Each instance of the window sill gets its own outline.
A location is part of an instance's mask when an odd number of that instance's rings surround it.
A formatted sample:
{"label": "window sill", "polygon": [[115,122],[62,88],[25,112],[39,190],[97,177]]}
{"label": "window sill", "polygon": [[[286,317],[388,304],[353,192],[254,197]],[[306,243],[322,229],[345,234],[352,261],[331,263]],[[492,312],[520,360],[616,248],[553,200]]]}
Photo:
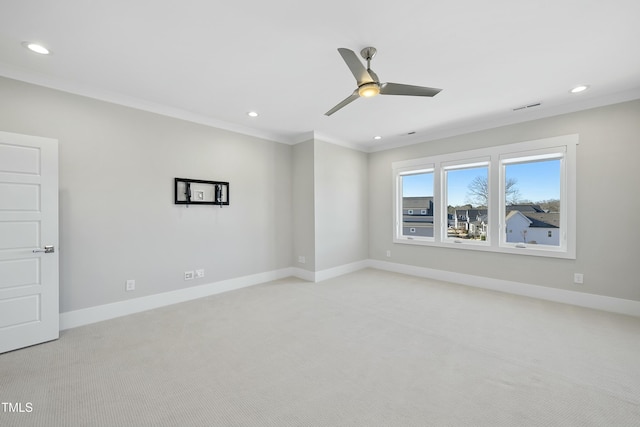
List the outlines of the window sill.
{"label": "window sill", "polygon": [[393,241],[397,244],[402,244],[466,250],[511,254],[566,259],[576,259],[575,253],[564,248],[558,247],[543,247],[540,245],[528,245],[525,247],[520,247],[516,245],[502,246],[492,246],[488,241],[479,241],[481,242],[459,240],[459,242],[452,239],[442,242],[437,242],[433,239],[429,240],[424,239],[405,237],[399,238],[395,237]]}

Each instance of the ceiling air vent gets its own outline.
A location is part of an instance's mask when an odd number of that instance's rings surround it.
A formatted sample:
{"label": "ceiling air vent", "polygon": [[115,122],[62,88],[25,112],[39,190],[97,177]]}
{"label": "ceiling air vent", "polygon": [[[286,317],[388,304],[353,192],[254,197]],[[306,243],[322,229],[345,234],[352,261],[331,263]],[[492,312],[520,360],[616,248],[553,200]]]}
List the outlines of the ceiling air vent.
{"label": "ceiling air vent", "polygon": [[536,102],[538,103],[534,103],[526,105],[513,108],[513,111],[519,111],[528,109],[536,107],[539,107],[541,104],[541,102]]}

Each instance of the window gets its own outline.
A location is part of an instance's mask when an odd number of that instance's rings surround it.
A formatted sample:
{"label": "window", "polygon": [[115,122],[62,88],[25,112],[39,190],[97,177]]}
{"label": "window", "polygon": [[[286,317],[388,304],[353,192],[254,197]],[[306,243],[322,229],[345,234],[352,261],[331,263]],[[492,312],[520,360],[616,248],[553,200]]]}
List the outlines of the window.
{"label": "window", "polygon": [[453,213],[454,221],[453,226],[447,225],[446,237],[457,242],[461,239],[479,242],[486,242],[488,227],[488,161],[479,163],[465,163],[443,167],[445,190],[445,205],[447,209],[447,216]]}
{"label": "window", "polygon": [[[400,188],[401,199],[397,201],[403,217],[398,221],[398,228],[397,233],[402,236],[411,236],[412,239],[416,238],[421,239],[429,239],[433,238],[433,194],[434,190],[433,171],[432,169],[412,170],[407,174],[399,173],[398,178],[398,184]],[[420,215],[415,214],[420,211]]]}
{"label": "window", "polygon": [[562,162],[565,155],[556,148],[547,153],[533,153],[529,155],[519,155],[515,157],[508,155],[502,156],[501,163],[503,168],[502,195],[501,206],[504,210],[506,228],[510,231],[502,238],[502,243],[507,245],[514,244],[518,247],[525,245],[545,245],[557,247],[561,247],[560,234],[556,232],[562,228],[561,177]]}
{"label": "window", "polygon": [[394,190],[394,242],[552,257],[575,258],[576,223],[575,218],[575,158],[578,134],[479,149],[393,163]]}

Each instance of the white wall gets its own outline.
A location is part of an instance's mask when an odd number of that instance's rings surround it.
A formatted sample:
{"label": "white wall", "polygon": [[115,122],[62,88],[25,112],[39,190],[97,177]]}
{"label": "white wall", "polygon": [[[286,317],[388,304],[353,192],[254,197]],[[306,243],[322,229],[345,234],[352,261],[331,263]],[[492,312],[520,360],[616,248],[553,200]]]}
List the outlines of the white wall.
{"label": "white wall", "polygon": [[[204,126],[2,78],[0,78],[0,130],[59,139],[60,201],[60,312],[65,312],[180,289],[186,287],[290,267],[292,256],[292,183],[291,176],[292,148],[286,145]],[[173,205],[173,181],[174,177],[230,181],[230,205],[226,207]],[[204,267],[206,278],[184,282],[183,271]],[[124,293],[125,279],[136,279],[136,292]]]}
{"label": "white wall", "polygon": [[[369,257],[373,259],[466,274],[640,301],[640,288],[635,267],[640,257],[640,227],[635,226],[640,210],[638,160],[640,156],[640,100],[497,128],[375,153],[369,155],[369,234],[370,244]],[[484,147],[577,133],[581,139],[577,149],[577,260],[571,260],[504,254],[435,247],[392,244],[392,193],[391,162]],[[573,284],[573,272],[584,273],[584,285]],[[391,260],[385,256],[385,250],[392,250]]]}

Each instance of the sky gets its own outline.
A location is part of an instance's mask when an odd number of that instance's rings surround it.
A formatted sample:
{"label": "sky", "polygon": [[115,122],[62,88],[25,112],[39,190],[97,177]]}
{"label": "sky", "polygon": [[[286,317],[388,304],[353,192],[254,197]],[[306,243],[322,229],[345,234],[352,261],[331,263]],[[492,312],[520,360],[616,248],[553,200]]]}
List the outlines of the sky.
{"label": "sky", "polygon": [[[516,179],[516,187],[519,192],[519,199],[523,201],[539,202],[545,200],[560,198],[560,159],[552,159],[543,161],[511,164],[506,166],[506,179]],[[448,172],[448,205],[455,206],[463,205],[471,202],[469,195],[469,185],[474,178],[478,176],[487,177],[487,167],[482,167],[464,169],[457,169]],[[425,174],[409,175],[403,176],[403,196],[407,197],[428,196],[433,196],[433,173],[423,173]]]}

